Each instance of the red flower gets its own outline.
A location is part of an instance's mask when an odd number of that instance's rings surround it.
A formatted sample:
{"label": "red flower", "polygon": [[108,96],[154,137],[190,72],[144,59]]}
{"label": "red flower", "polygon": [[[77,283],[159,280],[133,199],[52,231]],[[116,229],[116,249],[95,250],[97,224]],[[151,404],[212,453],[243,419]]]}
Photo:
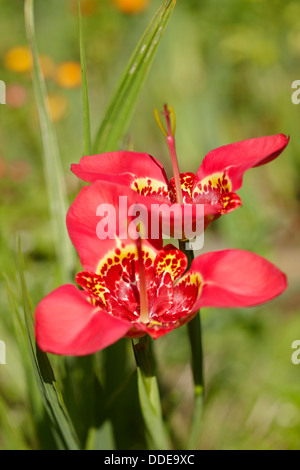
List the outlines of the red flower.
{"label": "red flower", "polygon": [[[287,145],[289,138],[282,134],[277,135],[250,139],[220,147],[208,153],[205,157],[196,174],[190,173],[180,173],[180,179],[183,204],[195,206],[201,203],[204,207],[204,228],[222,215],[233,211],[242,204],[241,199],[235,192],[241,187],[244,173],[248,169],[268,163],[280,155]],[[162,165],[149,154],[121,151],[82,157],[79,164],[72,164],[71,169],[76,175],[83,180],[90,183],[99,180],[113,181],[121,185],[126,185],[141,195],[154,200],[164,202],[170,205],[177,201],[176,188],[174,178],[169,182]]]}
{"label": "red flower", "polygon": [[117,218],[120,212],[114,185],[98,181],[90,186],[83,188],[71,206],[67,216],[67,225],[71,239],[78,252],[84,271],[76,275],[76,281],[83,291],[70,284],[60,287],[43,299],[37,307],[35,325],[37,342],[41,349],[51,353],[67,355],[84,355],[93,353],[106,347],[122,337],[138,337],[147,334],[157,338],[190,321],[200,307],[207,306],[218,307],[243,307],[256,305],[268,301],[283,292],[286,287],[286,276],[273,265],[259,256],[242,250],[230,250],[208,253],[196,258],[187,272],[187,260],[184,254],[171,245],[164,248],[152,246],[147,240],[134,242],[128,238],[123,240],[119,239],[119,226],[115,238],[104,241],[99,239],[96,234],[98,221],[97,210],[100,203],[115,204]]}

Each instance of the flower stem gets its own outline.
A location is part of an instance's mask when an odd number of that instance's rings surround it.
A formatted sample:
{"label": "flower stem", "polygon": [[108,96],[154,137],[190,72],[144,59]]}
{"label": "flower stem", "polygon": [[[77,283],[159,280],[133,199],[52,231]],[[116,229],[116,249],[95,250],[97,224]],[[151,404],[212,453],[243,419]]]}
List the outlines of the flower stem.
{"label": "flower stem", "polygon": [[137,366],[138,382],[138,390],[141,409],[145,424],[151,450],[169,450],[170,448],[169,438],[167,435],[163,420],[156,370],[154,357],[149,338],[148,335],[141,338],[132,340],[133,348]]}
{"label": "flower stem", "polygon": [[188,324],[188,330],[192,353],[192,367],[194,383],[194,411],[192,421],[190,434],[187,448],[191,450],[196,448],[201,426],[201,422],[203,413],[204,397],[204,382],[203,359],[201,324],[200,310],[195,317]]}
{"label": "flower stem", "polygon": [[[189,337],[191,348],[192,359],[191,363],[194,383],[194,411],[191,425],[191,429],[188,444],[188,449],[195,449],[200,432],[201,423],[203,411],[204,395],[204,371],[203,356],[202,333],[200,310],[193,319],[187,324]],[[180,249],[185,253],[188,259],[188,269],[189,269],[194,258],[194,254],[192,250],[185,250],[185,242],[181,241],[179,243]]]}
{"label": "flower stem", "polygon": [[[155,116],[156,120],[160,128],[166,137],[166,141],[168,146],[171,160],[176,191],[176,199],[178,204],[183,204],[183,200],[179,169],[175,143],[175,114],[173,108],[169,108],[165,103],[164,107],[164,111],[161,113],[165,116],[167,127],[166,131],[160,119],[158,111],[156,109]],[[172,126],[171,119],[171,114],[174,121]]]}

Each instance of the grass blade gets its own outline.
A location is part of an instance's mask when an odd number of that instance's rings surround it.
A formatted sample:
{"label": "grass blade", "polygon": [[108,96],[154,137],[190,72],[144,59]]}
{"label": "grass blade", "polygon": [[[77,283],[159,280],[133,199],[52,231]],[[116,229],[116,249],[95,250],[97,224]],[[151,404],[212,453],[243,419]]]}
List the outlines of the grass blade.
{"label": "grass blade", "polygon": [[64,178],[56,135],[50,115],[48,103],[46,86],[40,68],[37,44],[35,35],[34,14],[34,0],[25,0],[25,23],[28,40],[33,60],[33,84],[42,137],[43,149],[43,162],[53,228],[54,240],[57,258],[59,263],[61,282],[65,282],[69,279],[73,266],[73,257],[72,246],[68,236],[65,221],[68,204],[65,187]]}
{"label": "grass blade", "polygon": [[16,283],[12,283],[7,276],[3,274],[6,285],[8,301],[12,315],[13,321],[14,336],[17,342],[22,364],[25,374],[27,390],[30,391],[29,396],[28,396],[34,416],[39,419],[42,412],[40,396],[39,392],[35,386],[35,379],[30,357],[28,353],[28,345],[27,334],[23,316],[21,311],[20,298],[20,292],[16,293]]}
{"label": "grass blade", "polygon": [[30,299],[26,284],[24,272],[22,250],[19,242],[18,251],[18,268],[22,293],[23,307],[26,327],[32,363],[36,379],[43,401],[60,443],[61,447],[67,450],[80,450],[77,437],[63,400],[62,395],[57,383],[50,363],[47,355],[39,349],[35,341],[33,313]]}
{"label": "grass blade", "polygon": [[88,89],[87,80],[87,76],[86,59],[84,41],[83,28],[81,11],[80,0],[78,0],[78,6],[79,28],[80,56],[81,65],[82,81],[82,87],[83,109],[83,119],[84,141],[84,154],[88,155],[92,154],[91,129],[90,124],[90,111]]}
{"label": "grass blade", "polygon": [[153,355],[150,346],[149,338],[147,336],[133,341],[133,346],[137,367],[138,389],[140,405],[149,440],[151,450],[166,450],[170,449],[170,444],[163,420],[161,406],[159,389],[155,369],[155,365]]}
{"label": "grass blade", "polygon": [[93,149],[94,153],[118,150],[120,143],[126,132],[140,92],[145,81],[156,53],[158,47],[166,28],[169,20],[176,4],[176,0],[172,0],[164,2],[152,20],[138,44],[126,67],[113,95],[99,130],[96,136]]}

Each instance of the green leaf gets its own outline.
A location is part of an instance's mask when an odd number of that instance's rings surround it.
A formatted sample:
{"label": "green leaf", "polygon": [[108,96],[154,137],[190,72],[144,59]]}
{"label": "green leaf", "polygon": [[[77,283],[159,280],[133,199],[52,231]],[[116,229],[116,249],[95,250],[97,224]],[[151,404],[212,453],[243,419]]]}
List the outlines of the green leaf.
{"label": "green leaf", "polygon": [[19,353],[22,361],[22,366],[25,374],[27,390],[30,391],[28,398],[34,415],[39,421],[43,413],[39,391],[35,385],[35,378],[31,362],[30,356],[28,353],[28,344],[26,328],[21,310],[20,291],[16,292],[19,286],[17,282],[12,283],[4,273],[3,275],[5,280],[8,300],[12,316],[13,333],[18,346]]}
{"label": "green leaf", "polygon": [[68,236],[65,220],[68,204],[63,172],[57,139],[49,111],[47,91],[40,67],[38,50],[35,33],[34,18],[34,0],[25,0],[25,23],[28,40],[33,60],[33,85],[40,125],[43,148],[43,162],[45,177],[48,193],[53,231],[55,248],[60,270],[61,282],[65,282],[69,280],[73,267],[73,251],[71,243]]}
{"label": "green leaf", "polygon": [[45,406],[57,437],[59,443],[62,449],[71,450],[80,450],[79,443],[67,410],[64,403],[61,392],[55,378],[54,373],[47,355],[39,349],[36,343],[35,338],[33,313],[30,299],[26,284],[24,272],[23,259],[20,243],[18,249],[18,269],[21,287],[25,322],[31,358],[36,380],[38,386]]}
{"label": "green leaf", "polygon": [[113,431],[113,427],[110,421],[105,421],[101,427],[97,428],[92,428],[90,429],[86,445],[85,450],[115,450],[115,447]]}
{"label": "green leaf", "polygon": [[163,419],[161,407],[159,388],[156,375],[153,354],[150,348],[150,342],[148,336],[133,341],[133,345],[137,366],[138,388],[139,397],[141,409],[144,421],[149,438],[151,450],[166,450],[170,449],[170,444]]}
{"label": "green leaf", "polygon": [[84,154],[88,155],[92,154],[91,131],[90,124],[90,111],[88,89],[87,78],[86,59],[84,43],[83,27],[80,3],[80,0],[78,0],[79,31],[80,53],[81,68],[82,76],[82,86],[83,108],[83,116],[84,138]]}
{"label": "green leaf", "polygon": [[164,1],[140,40],[123,73],[110,102],[99,130],[96,136],[94,146],[94,153],[118,150],[120,143],[126,132],[137,101],[138,97],[154,59],[157,50],[170,18],[176,4],[176,0]]}

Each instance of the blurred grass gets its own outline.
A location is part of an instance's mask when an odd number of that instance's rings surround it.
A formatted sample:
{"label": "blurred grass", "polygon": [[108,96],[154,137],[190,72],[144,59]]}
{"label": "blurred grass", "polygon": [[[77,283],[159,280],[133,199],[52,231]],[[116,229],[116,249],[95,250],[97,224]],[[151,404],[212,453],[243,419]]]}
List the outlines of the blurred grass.
{"label": "blurred grass", "polygon": [[[206,309],[203,313],[203,325],[207,394],[207,402],[202,434],[199,439],[199,447],[211,449],[299,449],[300,431],[300,367],[291,363],[291,343],[300,338],[299,279],[299,227],[300,107],[291,103],[291,83],[300,77],[299,61],[300,49],[299,2],[290,0],[269,2],[265,0],[230,0],[223,4],[216,0],[187,0],[178,4],[140,98],[131,123],[128,139],[134,150],[152,154],[165,164],[169,174],[171,169],[165,145],[153,117],[153,108],[166,102],[174,107],[177,115],[177,146],[181,171],[196,171],[204,155],[212,148],[238,140],[281,132],[290,135],[291,140],[283,155],[269,165],[251,170],[245,175],[243,187],[239,193],[244,204],[242,208],[214,223],[206,233],[204,251],[226,248],[242,248],[257,252],[274,262],[288,275],[289,289],[279,298],[262,307],[245,310],[224,310]],[[0,106],[0,249],[1,268],[18,291],[14,250],[16,234],[20,232],[25,253],[26,279],[34,305],[57,284],[54,253],[52,247],[50,220],[41,156],[41,143],[30,74],[21,74],[5,69],[4,56],[14,46],[27,44],[24,25],[23,2],[1,1],[0,77],[8,86],[20,84],[26,93],[26,101],[18,108],[10,104]],[[153,0],[145,12],[132,16],[121,13],[107,0],[96,0],[93,16],[83,16],[92,130],[94,136],[117,81],[138,39],[161,2]],[[1,279],[0,339],[6,342],[8,364],[0,366],[0,449],[52,447],[45,426],[36,427],[30,403],[30,391],[27,386],[20,350],[6,293],[6,282]],[[156,354],[161,374],[165,411],[170,415],[177,442],[185,439],[193,398],[187,334],[183,328],[155,342]],[[36,23],[39,51],[50,56],[56,65],[69,60],[79,61],[78,20],[73,8],[77,2],[62,0],[36,0]],[[54,78],[47,78],[49,92],[63,96],[68,101],[65,117],[55,123],[70,202],[79,188],[79,183],[69,170],[70,164],[79,160],[84,148],[82,133],[82,98],[80,88],[66,89],[58,86]],[[122,393],[130,407],[135,397],[131,380]],[[130,446],[130,436],[136,436],[140,417],[131,420],[127,445]]]}

